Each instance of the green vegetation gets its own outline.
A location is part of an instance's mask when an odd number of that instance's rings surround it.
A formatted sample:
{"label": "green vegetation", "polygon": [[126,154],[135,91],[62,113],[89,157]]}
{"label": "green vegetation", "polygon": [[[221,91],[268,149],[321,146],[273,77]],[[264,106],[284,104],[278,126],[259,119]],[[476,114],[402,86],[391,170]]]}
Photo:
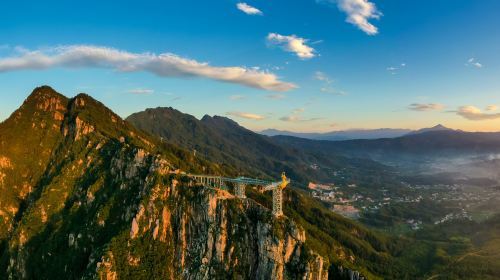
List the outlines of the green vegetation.
{"label": "green vegetation", "polygon": [[[124,121],[100,103],[83,94],[69,100],[46,86],[37,89],[9,119],[0,125],[0,172],[6,176],[0,183],[0,277],[53,279],[54,275],[67,279],[93,278],[95,273],[107,273],[107,263],[120,278],[144,279],[178,277],[182,273],[175,264],[180,262],[178,247],[183,218],[195,241],[200,239],[197,233],[208,230],[209,224],[200,224],[200,218],[181,211],[197,211],[205,216],[206,196],[201,187],[186,188],[186,177],[156,172],[159,157],[166,159],[167,171],[176,168],[190,172],[227,175],[242,175],[266,177],[277,176],[283,170],[299,184],[284,191],[284,213],[306,231],[306,242],[300,248],[300,259],[286,265],[287,276],[292,279],[306,270],[300,265],[314,258],[313,250],[325,258],[331,277],[346,278],[347,269],[359,271],[369,279],[415,279],[435,276],[440,278],[493,279],[499,275],[500,229],[499,216],[480,222],[463,221],[427,227],[420,231],[397,231],[397,236],[380,231],[380,227],[397,227],[406,219],[416,217],[428,222],[444,209],[425,200],[411,207],[396,204],[384,207],[379,212],[366,214],[362,220],[368,227],[333,213],[298,187],[311,180],[330,180],[333,176],[338,184],[354,183],[359,186],[355,189],[375,194],[375,186],[396,190],[400,186],[391,169],[370,161],[332,156],[279,144],[269,138],[253,133],[222,117],[204,117],[201,121],[171,110],[160,109],[135,116],[134,124],[164,138],[154,137]],[[286,219],[274,219],[269,212],[234,199],[220,201],[227,213],[228,240],[239,263],[229,270],[221,264],[211,264],[212,272],[224,279],[237,279],[242,276],[248,277],[252,264],[244,261],[254,255],[256,228],[265,224],[270,227],[271,236],[283,238],[293,230]],[[132,220],[139,211],[139,204],[147,207],[145,219],[139,221],[139,228],[152,228],[162,208],[168,208],[178,220],[172,221],[172,232],[163,243],[148,233],[130,239]],[[248,197],[271,209],[271,194],[247,188]],[[199,253],[200,248],[190,248],[184,253],[190,256],[190,269],[197,269],[204,262]],[[173,193],[172,183],[174,179],[179,181],[175,196],[165,200],[156,198],[164,195],[156,186]],[[342,169],[341,177],[332,175]]]}
{"label": "green vegetation", "polygon": [[290,178],[294,178],[297,187],[304,187],[311,181],[331,181],[335,171],[344,170],[344,180],[354,183],[377,183],[391,180],[390,170],[386,167],[369,160],[350,159],[336,155],[325,156],[317,152],[306,152],[302,149],[277,143],[271,138],[257,134],[242,127],[228,118],[217,116],[211,117],[206,115],[200,120],[171,108],[156,108],[133,114],[126,119],[139,129],[161,138],[165,142],[169,142],[189,150],[198,157],[215,163],[228,174],[239,175],[249,175],[267,178],[273,177],[277,179],[284,170]]}

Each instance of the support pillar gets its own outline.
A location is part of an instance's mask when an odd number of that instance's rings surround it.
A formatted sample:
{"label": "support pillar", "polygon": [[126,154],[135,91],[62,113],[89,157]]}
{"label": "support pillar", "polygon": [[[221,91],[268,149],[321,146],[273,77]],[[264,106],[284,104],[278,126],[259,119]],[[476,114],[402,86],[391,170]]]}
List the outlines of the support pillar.
{"label": "support pillar", "polygon": [[245,189],[246,185],[242,183],[237,183],[235,186],[235,193],[236,197],[241,198],[246,198],[245,193]]}
{"label": "support pillar", "polygon": [[273,189],[273,207],[272,212],[275,217],[279,217],[283,215],[282,208],[282,190],[279,186]]}

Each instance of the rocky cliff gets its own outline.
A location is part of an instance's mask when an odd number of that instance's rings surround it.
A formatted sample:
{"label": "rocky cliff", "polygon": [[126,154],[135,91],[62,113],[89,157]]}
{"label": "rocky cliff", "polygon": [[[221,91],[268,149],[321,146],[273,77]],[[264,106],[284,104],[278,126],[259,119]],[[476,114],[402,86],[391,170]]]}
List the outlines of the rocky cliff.
{"label": "rocky cliff", "polygon": [[[130,230],[112,243],[97,266],[100,277],[112,279],[121,275],[135,279],[154,276],[174,279],[328,279],[328,273],[323,263],[323,258],[308,249],[305,245],[305,232],[289,219],[285,218],[275,219],[266,208],[248,199],[242,200],[236,198],[227,192],[210,189],[202,186],[185,187],[174,179],[170,185],[156,185],[148,199],[141,202],[131,223]],[[144,244],[149,244],[158,250],[166,250],[166,258],[157,263],[152,260],[152,256],[159,253],[148,249],[141,250]],[[156,266],[153,272],[144,274],[152,265]]]}
{"label": "rocky cliff", "polygon": [[48,87],[36,88],[19,110],[0,126],[0,189],[3,194],[0,199],[0,278],[15,279],[149,279],[328,279],[328,262],[307,247],[305,231],[290,219],[272,217],[268,209],[249,199],[241,200],[233,197],[230,193],[199,186],[189,186],[185,178],[171,171],[180,167],[215,172],[218,166],[194,159],[190,153],[163,143],[135,129],[97,101],[83,94],[69,100]]}

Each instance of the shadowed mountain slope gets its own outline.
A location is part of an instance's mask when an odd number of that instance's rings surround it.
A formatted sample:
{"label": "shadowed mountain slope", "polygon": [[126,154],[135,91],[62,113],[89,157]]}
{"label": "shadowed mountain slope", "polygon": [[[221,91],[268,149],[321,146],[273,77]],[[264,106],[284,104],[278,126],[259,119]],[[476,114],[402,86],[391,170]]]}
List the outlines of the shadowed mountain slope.
{"label": "shadowed mountain slope", "polygon": [[156,108],[133,114],[126,119],[143,131],[162,137],[166,141],[183,147],[192,151],[198,156],[216,163],[222,167],[230,167],[236,169],[238,173],[243,175],[250,174],[254,176],[269,176],[278,177],[283,170],[296,182],[295,187],[305,187],[308,182],[329,182],[335,172],[341,169],[345,170],[346,178],[366,182],[379,181],[381,176],[389,180],[388,168],[372,161],[351,159],[331,153],[326,155],[320,151],[308,152],[298,145],[294,146],[276,142],[274,138],[261,135],[246,129],[228,118],[216,116],[205,116],[200,120],[171,108]]}

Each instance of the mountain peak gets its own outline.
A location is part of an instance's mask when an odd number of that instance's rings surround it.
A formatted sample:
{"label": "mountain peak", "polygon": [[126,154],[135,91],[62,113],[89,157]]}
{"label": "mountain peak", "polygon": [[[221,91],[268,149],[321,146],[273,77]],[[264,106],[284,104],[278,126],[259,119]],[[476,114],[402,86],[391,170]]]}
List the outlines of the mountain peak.
{"label": "mountain peak", "polygon": [[439,124],[435,126],[430,129],[447,129],[445,130],[450,129],[441,124]]}
{"label": "mountain peak", "polygon": [[54,90],[51,86],[44,85],[34,89],[31,94],[27,97],[24,103],[36,103],[41,102],[52,99],[55,100],[67,100],[67,98],[63,95]]}
{"label": "mountain peak", "polygon": [[438,124],[434,126],[429,128],[424,128],[414,131],[408,134],[410,135],[423,133],[428,132],[445,131],[453,131],[453,129],[451,129],[441,124]]}

